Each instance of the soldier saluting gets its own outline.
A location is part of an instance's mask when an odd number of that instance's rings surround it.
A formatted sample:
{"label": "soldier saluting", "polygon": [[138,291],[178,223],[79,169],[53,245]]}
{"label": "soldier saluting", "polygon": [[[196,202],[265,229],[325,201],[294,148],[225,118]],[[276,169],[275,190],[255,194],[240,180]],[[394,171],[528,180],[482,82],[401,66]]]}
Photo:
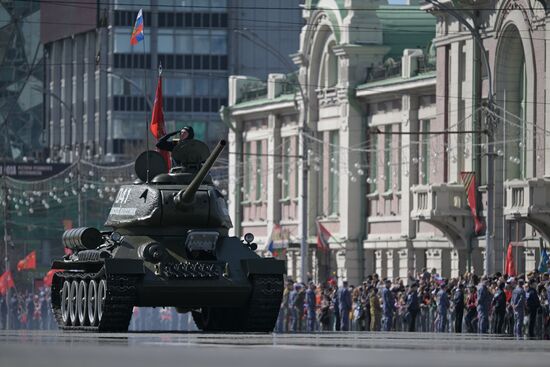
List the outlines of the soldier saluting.
{"label": "soldier saluting", "polygon": [[[184,140],[189,140],[194,138],[194,132],[193,127],[187,126],[179,130],[170,133],[165,135],[159,139],[156,145],[157,149],[168,151],[172,151],[176,147],[178,143]],[[169,140],[170,138],[179,133],[180,137],[179,141]]]}

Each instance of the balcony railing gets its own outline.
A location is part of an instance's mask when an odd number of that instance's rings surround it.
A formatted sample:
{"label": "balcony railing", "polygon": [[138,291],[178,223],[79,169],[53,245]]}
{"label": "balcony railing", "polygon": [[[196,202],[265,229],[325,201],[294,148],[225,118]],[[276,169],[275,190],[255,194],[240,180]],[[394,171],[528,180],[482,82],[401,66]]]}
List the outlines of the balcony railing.
{"label": "balcony railing", "polygon": [[463,185],[453,184],[434,184],[430,185],[420,185],[412,187],[413,197],[413,208],[411,216],[423,219],[420,217],[429,218],[436,216],[458,216],[469,215],[465,202],[465,191]]}

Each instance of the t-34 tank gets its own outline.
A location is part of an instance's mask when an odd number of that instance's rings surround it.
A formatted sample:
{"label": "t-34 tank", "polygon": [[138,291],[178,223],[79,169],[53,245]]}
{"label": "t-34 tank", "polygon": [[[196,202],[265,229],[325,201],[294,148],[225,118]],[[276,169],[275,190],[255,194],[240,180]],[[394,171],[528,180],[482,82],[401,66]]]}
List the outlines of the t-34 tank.
{"label": "t-34 tank", "polygon": [[224,199],[214,185],[208,173],[226,143],[222,140],[211,153],[204,142],[192,139],[182,141],[174,148],[173,158],[181,164],[166,174],[163,158],[156,152],[143,153],[136,161],[136,173],[143,182],[121,187],[105,224],[109,231],[100,231],[94,228],[77,228],[64,232],[63,242],[73,253],[53,262],[52,268],[64,270],[54,275],[52,286],[52,306],[59,327],[66,330],[105,331],[127,331],[134,306],[147,307],[176,307],[179,312],[191,312],[198,327],[205,331],[235,331],[268,332],[273,330],[277,318],[283,290],[284,261],[258,257],[252,234],[245,235],[244,241],[227,234],[232,225]]}

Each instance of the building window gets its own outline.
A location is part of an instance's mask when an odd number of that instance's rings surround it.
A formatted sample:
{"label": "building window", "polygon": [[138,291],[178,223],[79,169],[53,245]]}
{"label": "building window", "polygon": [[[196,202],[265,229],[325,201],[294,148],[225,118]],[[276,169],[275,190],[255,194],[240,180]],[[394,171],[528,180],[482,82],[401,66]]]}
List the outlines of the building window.
{"label": "building window", "polygon": [[245,145],[243,161],[244,161],[244,170],[243,195],[244,201],[249,201],[249,197],[251,188],[250,182],[251,183],[252,160],[251,149],[251,142],[246,142]]}
{"label": "building window", "polygon": [[[402,172],[402,135],[398,135],[398,148],[397,146],[398,151],[398,155],[397,160],[398,160],[397,169],[397,178],[398,182],[397,185],[397,189],[400,193],[401,192],[402,186],[402,176],[401,178]],[[399,126],[399,132],[401,132],[401,126]]]}
{"label": "building window", "polygon": [[367,183],[369,184],[370,190],[368,190],[372,193],[376,191],[376,182],[377,174],[378,166],[377,168],[378,152],[378,142],[379,134],[370,134],[369,138],[370,140],[370,150],[369,172],[369,176],[367,179]]}
{"label": "building window", "polygon": [[388,125],[385,129],[384,142],[384,179],[385,183],[384,187],[385,191],[391,190],[392,186],[392,156],[393,152],[392,145],[392,125]]}
{"label": "building window", "polygon": [[282,170],[283,170],[282,175],[282,198],[285,199],[290,197],[290,186],[291,164],[291,160],[290,156],[291,152],[291,137],[283,137],[282,140],[282,163],[283,161]]}
{"label": "building window", "polygon": [[263,141],[260,140],[256,142],[256,177],[255,200],[262,200],[263,184],[262,186],[263,176]]}
{"label": "building window", "polygon": [[329,155],[330,159],[329,170],[329,209],[329,214],[338,214],[339,210],[339,178],[340,174],[339,169],[340,148],[339,143],[339,130],[334,130],[329,132]]}
{"label": "building window", "polygon": [[[423,184],[427,184],[431,181],[429,176],[430,174],[429,168],[430,169],[430,135],[428,134],[423,134],[422,137],[421,151],[421,155],[420,159],[421,161],[421,165],[420,182]],[[422,132],[430,132],[430,120],[422,120],[422,127],[421,125]]]}

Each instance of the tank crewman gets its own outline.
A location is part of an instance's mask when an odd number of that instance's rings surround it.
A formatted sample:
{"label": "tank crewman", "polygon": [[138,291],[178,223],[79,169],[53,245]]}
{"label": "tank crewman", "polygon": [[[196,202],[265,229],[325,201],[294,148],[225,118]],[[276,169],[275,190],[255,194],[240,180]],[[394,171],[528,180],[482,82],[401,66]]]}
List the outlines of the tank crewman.
{"label": "tank crewman", "polygon": [[463,317],[465,305],[464,292],[464,283],[459,283],[455,290],[453,298],[453,302],[455,313],[455,322],[454,329],[455,333],[461,333],[462,329]]}
{"label": "tank crewman", "polygon": [[395,298],[393,293],[390,288],[392,283],[388,278],[385,282],[385,286],[382,291],[383,311],[382,331],[391,331],[393,324],[393,319],[395,308]]}
{"label": "tank crewman", "polygon": [[315,291],[316,287],[314,283],[310,282],[307,290],[306,291],[306,298],[305,296],[307,311],[307,320],[306,331],[311,332],[315,331],[316,319],[316,296]]}
{"label": "tank crewman", "polygon": [[445,283],[442,283],[439,291],[437,295],[438,300],[437,309],[438,313],[437,320],[437,332],[447,332],[447,312],[449,308],[450,304],[449,299],[447,292],[447,287]]}
{"label": "tank crewman", "polygon": [[488,280],[487,277],[483,277],[482,281],[481,281],[477,291],[477,300],[478,322],[478,333],[488,333],[489,325],[489,310],[492,299],[492,295],[488,289],[487,284]]}
{"label": "tank crewman", "polygon": [[511,302],[513,308],[514,314],[514,336],[519,337],[523,337],[523,323],[525,310],[526,300],[526,296],[524,288],[524,281],[520,279],[517,286],[513,292]]}
{"label": "tank crewman", "polygon": [[168,151],[172,151],[178,143],[178,141],[168,140],[173,136],[179,133],[180,137],[179,142],[188,139],[194,139],[194,132],[193,127],[187,126],[179,130],[170,133],[165,135],[159,139],[156,145],[157,149]]}
{"label": "tank crewman", "polygon": [[339,303],[339,308],[341,320],[340,325],[340,331],[349,331],[349,314],[351,310],[352,306],[352,299],[351,294],[348,287],[348,282],[344,279],[342,287],[338,289],[337,295]]}

